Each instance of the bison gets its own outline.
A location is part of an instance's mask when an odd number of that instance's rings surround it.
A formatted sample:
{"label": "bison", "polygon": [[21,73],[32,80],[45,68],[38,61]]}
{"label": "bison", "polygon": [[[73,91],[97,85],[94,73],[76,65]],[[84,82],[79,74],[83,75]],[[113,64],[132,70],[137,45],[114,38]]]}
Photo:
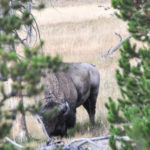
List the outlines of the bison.
{"label": "bison", "polygon": [[42,80],[45,85],[45,100],[43,105],[39,113],[42,119],[49,136],[65,136],[67,132],[67,129],[72,127],[75,125],[76,117],[76,108],[82,105],[84,106],[84,107],[87,111],[89,115],[91,125],[94,125],[94,122],[96,102],[98,94],[100,81],[100,77],[99,72],[95,67],[95,66],[90,64],[84,63],[63,63],[62,66],[66,66],[67,64],[68,69],[65,70],[61,69],[58,71],[54,73],[53,71],[49,70],[46,71],[46,77]]}

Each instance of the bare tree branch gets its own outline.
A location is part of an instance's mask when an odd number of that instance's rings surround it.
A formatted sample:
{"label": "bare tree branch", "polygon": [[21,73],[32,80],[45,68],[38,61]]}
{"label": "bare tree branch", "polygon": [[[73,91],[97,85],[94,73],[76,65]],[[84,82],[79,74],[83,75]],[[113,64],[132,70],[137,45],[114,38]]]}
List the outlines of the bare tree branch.
{"label": "bare tree branch", "polygon": [[119,34],[115,32],[115,35],[119,37],[120,39],[120,43],[122,40],[122,36]]}
{"label": "bare tree branch", "polygon": [[11,91],[7,96],[6,93],[3,93],[3,97],[0,101],[0,106],[2,106],[5,100],[15,96],[17,96],[17,92],[15,91]]}
{"label": "bare tree branch", "polygon": [[99,149],[100,150],[102,150],[102,147],[97,144],[90,139],[85,139],[84,141],[77,145],[77,147],[79,147],[86,143],[89,143],[93,145]]}
{"label": "bare tree branch", "polygon": [[81,143],[77,145],[80,146],[88,142],[90,141],[88,140],[92,141],[96,141],[109,139],[110,135],[107,136],[98,137],[88,138],[81,138],[73,140],[65,146],[68,147],[73,144],[77,142],[80,142],[81,140]]}
{"label": "bare tree branch", "polygon": [[46,130],[45,126],[42,120],[39,115],[36,115],[37,120],[39,121],[42,126],[43,131],[46,136],[48,139],[49,140],[51,141],[51,139],[48,134]]}
{"label": "bare tree branch", "polygon": [[[14,33],[17,37],[21,44],[24,46],[28,43],[25,42],[30,42],[27,44],[34,46],[37,41],[38,38],[40,42],[40,39],[41,41],[39,26],[38,28],[38,23],[37,23],[35,18],[31,12],[31,8],[33,3],[32,0],[29,2],[28,3],[26,7],[26,5],[22,5],[20,4],[23,9],[27,9],[30,14],[31,18],[32,17],[34,25],[29,26],[25,26],[25,30],[26,34],[23,40],[19,35],[17,31],[14,31]],[[32,37],[33,39],[33,34],[35,34],[35,39],[33,44]],[[13,1],[11,0],[10,5],[11,8],[13,4]],[[16,13],[12,8],[11,14],[12,14]],[[21,9],[18,11],[21,13],[23,13],[23,10]],[[42,52],[43,54],[43,49]]]}
{"label": "bare tree branch", "polygon": [[120,38],[120,42],[114,47],[109,49],[102,57],[106,57],[111,54],[115,52],[118,48],[120,48],[123,42],[132,37],[132,35],[130,34],[127,36],[122,40],[122,38],[120,34],[116,33],[114,34]]}
{"label": "bare tree branch", "polygon": [[[92,141],[96,141],[103,140],[108,140],[110,136],[109,134],[108,136],[99,137],[95,137],[88,140]],[[89,142],[89,143],[91,142],[85,140],[83,141],[77,145],[79,147],[83,145],[84,145],[84,144]],[[98,144],[94,143],[95,147],[97,145]],[[101,146],[100,149],[102,149]],[[95,144],[96,144],[96,145],[95,145]]]}
{"label": "bare tree branch", "polygon": [[[97,137],[89,138],[83,138],[75,139],[70,142],[65,146],[60,146],[60,143],[63,143],[63,145],[65,144],[64,143],[63,141],[52,142],[48,145],[44,145],[39,147],[37,150],[54,150],[52,149],[61,147],[64,150],[93,150],[88,144],[88,148],[85,148],[81,146],[87,143],[91,144],[89,145],[94,145],[96,147],[100,150],[104,150],[103,149],[102,145],[103,147],[104,145],[95,143],[94,141],[101,141],[106,140],[108,141],[111,136],[112,135],[108,135],[106,136]],[[122,139],[128,141],[130,141],[130,138],[127,136],[120,137],[116,136],[114,137],[117,141],[121,141]],[[108,147],[110,145],[106,144],[108,145],[105,145],[106,146]],[[80,144],[75,144],[75,143],[79,143]]]}
{"label": "bare tree branch", "polygon": [[19,148],[24,149],[25,147],[19,144],[7,137],[5,137],[6,140],[15,146]]}

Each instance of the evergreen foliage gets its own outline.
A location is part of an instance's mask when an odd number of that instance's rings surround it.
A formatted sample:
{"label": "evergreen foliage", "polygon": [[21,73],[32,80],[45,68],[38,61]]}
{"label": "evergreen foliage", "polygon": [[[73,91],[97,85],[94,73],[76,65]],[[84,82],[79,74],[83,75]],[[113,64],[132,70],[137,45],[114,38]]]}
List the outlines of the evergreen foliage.
{"label": "evergreen foliage", "polygon": [[[150,148],[150,0],[112,0],[112,6],[120,11],[116,13],[118,17],[128,22],[129,31],[135,39],[136,39],[140,42],[143,42],[143,47],[138,49],[135,44],[131,44],[129,40],[125,41],[120,51],[121,57],[119,60],[119,65],[121,69],[116,70],[116,78],[123,98],[118,98],[117,102],[110,98],[108,103],[105,104],[108,110],[108,120],[110,123],[110,131],[112,135],[110,139],[110,145],[113,150],[149,150]],[[120,138],[121,145],[118,147],[116,138]],[[124,137],[130,138],[128,139]]]}
{"label": "evergreen foliage", "polygon": [[[61,59],[57,56],[54,57],[46,56],[41,52],[41,47],[43,44],[42,40],[39,45],[32,48],[28,45],[23,43],[23,47],[21,51],[23,57],[19,56],[16,51],[16,48],[19,43],[24,42],[20,38],[18,34],[24,27],[28,27],[32,26],[34,19],[31,13],[24,7],[32,0],[0,0],[0,81],[0,122],[0,149],[6,150],[12,149],[11,145],[5,142],[4,137],[9,134],[10,130],[12,126],[11,120],[15,120],[17,112],[20,112],[24,117],[27,111],[29,111],[33,113],[37,113],[40,107],[36,106],[24,107],[24,97],[31,97],[40,93],[43,89],[43,85],[40,84],[41,78],[45,75],[43,70],[46,68],[54,69],[52,70],[57,71],[61,63]],[[17,96],[21,99],[16,109],[11,110],[4,110],[3,107],[6,101],[10,98],[16,96]],[[9,79],[13,80],[12,81],[10,93],[6,86],[5,81]],[[43,4],[40,4],[38,8],[40,9],[43,8]]]}

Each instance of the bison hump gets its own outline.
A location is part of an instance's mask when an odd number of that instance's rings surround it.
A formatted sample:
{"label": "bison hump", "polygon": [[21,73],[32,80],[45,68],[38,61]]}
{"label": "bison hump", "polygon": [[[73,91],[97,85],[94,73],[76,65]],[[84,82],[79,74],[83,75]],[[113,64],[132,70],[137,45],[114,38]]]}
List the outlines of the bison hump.
{"label": "bison hump", "polygon": [[[45,94],[47,91],[50,95],[51,93],[51,97],[54,97],[55,100],[57,96],[58,98],[59,93],[59,83],[56,76],[52,71],[47,69],[46,71],[45,69],[46,77],[42,78],[44,79],[42,80],[45,87]],[[59,96],[59,97],[63,97],[64,96]]]}
{"label": "bison hump", "polygon": [[62,72],[57,72],[56,75],[57,78],[59,83],[60,92],[63,93],[65,103],[67,101],[70,105],[70,106],[74,107],[72,106],[76,106],[77,94],[77,92],[74,84],[72,80],[66,73]]}
{"label": "bison hump", "polygon": [[69,104],[69,105],[73,107],[76,106],[77,94],[77,93],[76,89],[72,80],[66,73],[62,72],[58,71],[60,72],[55,73],[52,71],[50,71],[46,70],[46,76],[43,80],[45,87],[45,91],[49,92],[52,98],[53,96],[55,100],[55,101],[61,103],[66,102],[66,100]]}

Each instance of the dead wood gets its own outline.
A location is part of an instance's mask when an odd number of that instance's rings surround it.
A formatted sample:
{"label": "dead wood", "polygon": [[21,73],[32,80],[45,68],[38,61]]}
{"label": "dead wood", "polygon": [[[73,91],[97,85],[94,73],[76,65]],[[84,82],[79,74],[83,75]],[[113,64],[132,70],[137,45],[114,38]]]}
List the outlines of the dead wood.
{"label": "dead wood", "polygon": [[45,126],[42,120],[39,115],[36,115],[36,117],[38,121],[41,125],[44,133],[48,140],[51,141],[51,139],[48,134],[46,130]]}
{"label": "dead wood", "polygon": [[23,148],[25,147],[19,144],[7,137],[5,137],[6,140],[15,146],[21,149],[25,149]]}
{"label": "dead wood", "polygon": [[128,39],[132,37],[132,35],[130,34],[123,39],[122,38],[120,34],[116,33],[114,34],[119,37],[120,40],[118,44],[115,46],[109,49],[102,57],[104,57],[104,58],[108,56],[109,55],[110,55],[115,52],[115,51],[121,47],[122,43],[126,41]]}

